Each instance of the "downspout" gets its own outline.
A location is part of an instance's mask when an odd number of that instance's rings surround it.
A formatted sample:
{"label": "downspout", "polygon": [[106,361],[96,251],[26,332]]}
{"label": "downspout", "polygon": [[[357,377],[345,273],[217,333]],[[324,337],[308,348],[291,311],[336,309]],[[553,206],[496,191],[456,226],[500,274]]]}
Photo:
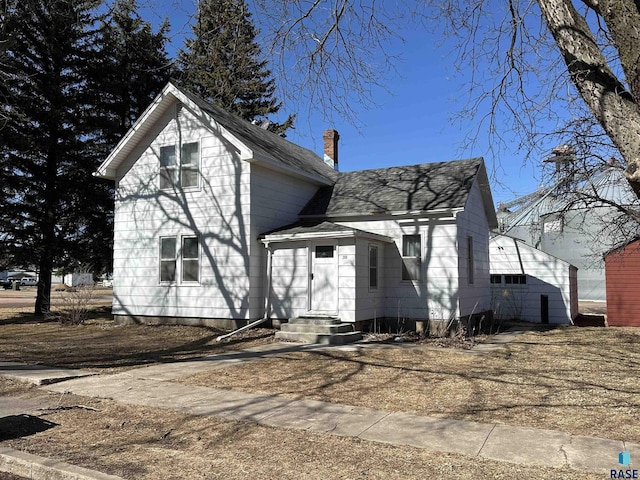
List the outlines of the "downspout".
{"label": "downspout", "polygon": [[264,310],[264,317],[237,329],[227,334],[216,337],[216,342],[219,342],[236,334],[254,327],[266,322],[269,318],[271,285],[272,279],[272,257],[273,251],[268,241],[264,242],[267,252],[267,272],[266,270],[267,282],[265,291]]}

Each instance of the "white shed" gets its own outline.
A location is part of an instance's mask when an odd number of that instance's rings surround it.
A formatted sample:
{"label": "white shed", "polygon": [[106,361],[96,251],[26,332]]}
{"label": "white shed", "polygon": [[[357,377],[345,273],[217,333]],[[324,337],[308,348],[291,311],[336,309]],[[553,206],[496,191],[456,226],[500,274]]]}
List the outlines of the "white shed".
{"label": "white shed", "polygon": [[72,273],[64,275],[64,284],[70,287],[83,286],[89,286],[94,284],[93,277],[92,273]]}
{"label": "white shed", "polygon": [[567,262],[528,245],[521,240],[504,235],[494,235],[490,240],[490,264],[492,299],[494,314],[497,319],[516,319],[536,323],[571,324],[578,313],[577,278],[577,268]]}

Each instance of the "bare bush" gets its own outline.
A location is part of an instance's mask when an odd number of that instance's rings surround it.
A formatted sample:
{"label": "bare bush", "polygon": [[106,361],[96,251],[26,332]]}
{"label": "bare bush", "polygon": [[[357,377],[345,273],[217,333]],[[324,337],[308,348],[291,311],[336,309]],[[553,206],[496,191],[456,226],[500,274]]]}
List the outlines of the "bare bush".
{"label": "bare bush", "polygon": [[95,296],[95,287],[91,285],[79,285],[79,286],[68,289],[60,295],[62,307],[59,317],[60,323],[64,325],[78,325],[83,324],[88,317],[89,312]]}

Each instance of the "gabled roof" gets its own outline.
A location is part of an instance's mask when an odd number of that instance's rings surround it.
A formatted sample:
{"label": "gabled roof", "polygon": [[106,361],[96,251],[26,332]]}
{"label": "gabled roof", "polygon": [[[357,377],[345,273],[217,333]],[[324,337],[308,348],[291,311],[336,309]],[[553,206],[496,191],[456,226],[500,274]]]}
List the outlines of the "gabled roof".
{"label": "gabled roof", "polygon": [[321,188],[300,213],[301,216],[317,216],[332,217],[410,212],[422,212],[463,209],[470,190],[475,180],[480,177],[483,196],[487,196],[485,208],[489,207],[488,218],[494,217],[491,197],[482,158],[473,158],[467,160],[433,163],[340,173],[335,185]]}
{"label": "gabled roof", "polygon": [[152,127],[155,121],[172,105],[178,101],[201,117],[206,127],[223,135],[241,150],[241,158],[248,161],[253,161],[277,168],[312,179],[321,184],[330,185],[337,178],[338,173],[313,152],[290,142],[277,135],[227,112],[168,82],[163,90],[136,122],[98,169],[97,175],[115,180],[117,169]]}
{"label": "gabled roof", "polygon": [[327,221],[319,221],[313,222],[305,221],[301,221],[265,233],[259,236],[263,242],[277,242],[324,238],[337,238],[360,237],[370,238],[390,243],[394,240],[387,236],[377,234]]}

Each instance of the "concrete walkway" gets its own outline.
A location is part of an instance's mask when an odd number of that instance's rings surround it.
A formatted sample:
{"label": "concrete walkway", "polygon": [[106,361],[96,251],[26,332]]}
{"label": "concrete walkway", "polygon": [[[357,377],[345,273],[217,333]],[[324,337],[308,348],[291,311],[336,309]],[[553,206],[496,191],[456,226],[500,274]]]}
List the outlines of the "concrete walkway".
{"label": "concrete walkway", "polygon": [[[456,453],[508,462],[555,467],[568,466],[575,469],[609,474],[610,470],[621,468],[617,463],[619,451],[628,450],[632,459],[640,457],[640,445],[614,440],[572,435],[566,432],[444,419],[315,401],[249,393],[183,384],[172,381],[179,377],[240,362],[257,360],[289,351],[321,347],[286,344],[269,344],[254,349],[193,360],[144,367],[117,374],[89,376],[50,384],[43,387],[50,391],[110,399],[121,403],[173,410],[194,415],[207,415],[230,420],[250,421],[274,427],[300,429],[329,434],[356,437],[369,441],[417,447],[435,451]],[[8,371],[0,368],[0,376]]]}

